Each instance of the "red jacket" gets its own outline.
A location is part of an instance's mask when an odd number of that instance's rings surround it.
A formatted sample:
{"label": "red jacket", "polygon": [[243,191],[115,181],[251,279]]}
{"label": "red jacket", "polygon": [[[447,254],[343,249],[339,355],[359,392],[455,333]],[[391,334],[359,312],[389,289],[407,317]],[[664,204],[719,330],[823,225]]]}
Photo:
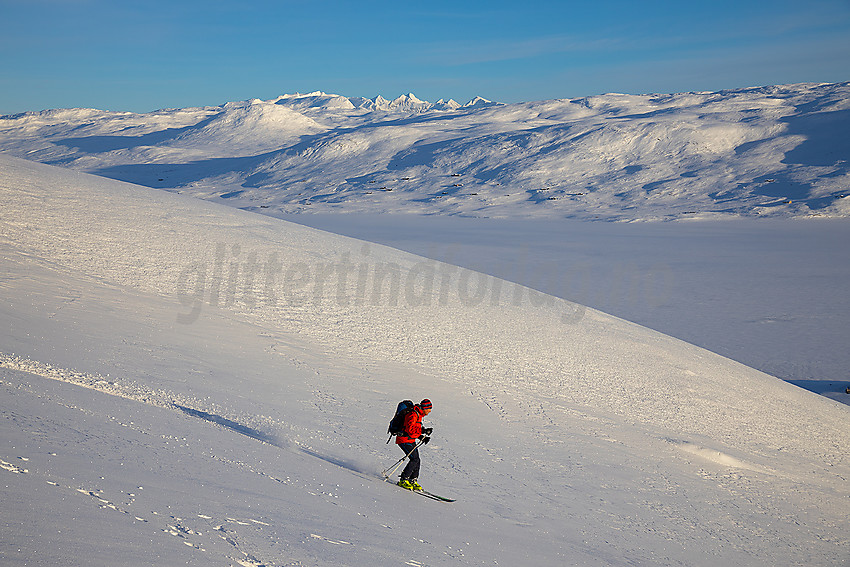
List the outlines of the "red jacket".
{"label": "red jacket", "polygon": [[403,428],[404,434],[396,435],[396,444],[415,443],[420,435],[422,435],[422,420],[425,414],[418,404],[405,415]]}

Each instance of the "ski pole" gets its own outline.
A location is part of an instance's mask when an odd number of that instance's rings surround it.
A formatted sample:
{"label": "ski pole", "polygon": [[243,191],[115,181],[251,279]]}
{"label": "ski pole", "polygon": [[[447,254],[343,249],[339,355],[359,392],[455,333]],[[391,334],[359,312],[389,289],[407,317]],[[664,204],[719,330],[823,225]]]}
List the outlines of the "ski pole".
{"label": "ski pole", "polygon": [[383,471],[382,474],[385,478],[389,478],[392,474],[405,459],[407,459],[410,454],[423,444],[424,439],[418,441],[414,447],[393,465],[389,468]]}

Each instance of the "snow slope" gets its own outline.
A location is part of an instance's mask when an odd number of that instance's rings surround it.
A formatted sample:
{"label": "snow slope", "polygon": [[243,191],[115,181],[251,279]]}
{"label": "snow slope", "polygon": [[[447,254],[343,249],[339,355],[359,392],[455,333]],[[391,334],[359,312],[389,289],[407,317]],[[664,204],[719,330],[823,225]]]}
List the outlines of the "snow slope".
{"label": "snow slope", "polygon": [[292,222],[381,244],[481,272],[586,305],[699,346],[850,405],[850,348],[850,296],[845,292],[850,278],[850,222],[846,219],[749,219],[640,223],[589,222],[569,219],[535,220],[375,214],[294,214],[281,217]]}
{"label": "snow slope", "polygon": [[351,98],[319,92],[193,109],[168,110],[139,114],[78,110],[47,111],[0,117],[0,152],[157,188],[165,188],[272,215],[297,212],[393,212],[509,218],[562,218],[634,220],[752,216],[848,216],[850,212],[850,146],[845,133],[850,129],[850,83],[772,86],[716,92],[636,95],[617,94],[503,105],[478,97],[462,107],[453,101],[430,103],[408,94],[394,100]]}
{"label": "snow slope", "polygon": [[[831,565],[847,563],[848,408],[661,333],[508,282],[372,244],[181,196],[0,156],[0,192],[5,196],[0,237],[4,329],[0,339],[0,414],[4,422],[0,443],[3,536],[2,564],[395,565]],[[399,398],[432,398],[434,441],[423,450],[423,485],[460,499],[451,505],[429,501],[381,482],[377,472],[400,456],[382,437],[388,415]]]}
{"label": "snow slope", "polygon": [[[394,99],[345,97],[320,91],[206,107],[133,114],[80,109],[57,110],[0,117],[0,151],[198,197],[398,247],[436,259],[456,263],[576,301],[691,342],[807,388],[846,401],[850,304],[843,289],[850,274],[844,242],[850,154],[846,136],[850,83],[775,86],[708,93],[615,95],[504,105],[477,98],[462,107],[454,101],[429,103],[409,94]],[[701,220],[700,225],[642,228],[564,223],[568,220]],[[731,224],[730,218],[841,217],[835,224]],[[641,302],[635,278],[662,279],[663,294]],[[313,214],[322,212],[358,214],[326,221]],[[618,303],[616,296],[630,293],[633,299]],[[546,274],[525,268],[536,263]],[[404,215],[398,222],[385,213]],[[437,220],[449,215],[466,219]]]}

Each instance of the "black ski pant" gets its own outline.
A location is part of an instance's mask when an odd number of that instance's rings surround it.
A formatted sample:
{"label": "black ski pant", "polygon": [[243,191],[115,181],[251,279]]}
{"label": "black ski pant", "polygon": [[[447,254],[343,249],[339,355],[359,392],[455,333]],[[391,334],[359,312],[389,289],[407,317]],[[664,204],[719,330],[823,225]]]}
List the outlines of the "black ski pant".
{"label": "black ski pant", "polygon": [[410,453],[408,457],[408,462],[401,474],[400,478],[403,480],[418,479],[420,468],[420,460],[418,448],[416,448],[416,443],[402,443],[398,445],[402,450],[406,454]]}

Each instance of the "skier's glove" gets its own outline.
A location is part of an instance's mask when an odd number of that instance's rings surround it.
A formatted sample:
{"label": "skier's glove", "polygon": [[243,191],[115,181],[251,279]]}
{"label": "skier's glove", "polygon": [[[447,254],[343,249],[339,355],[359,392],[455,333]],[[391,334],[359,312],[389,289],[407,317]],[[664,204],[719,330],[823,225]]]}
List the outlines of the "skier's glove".
{"label": "skier's glove", "polygon": [[429,436],[432,434],[433,430],[433,428],[426,428],[422,429],[422,431],[423,434]]}
{"label": "skier's glove", "polygon": [[430,440],[430,437],[426,436],[422,436],[424,437],[421,437],[422,444],[428,444]]}

